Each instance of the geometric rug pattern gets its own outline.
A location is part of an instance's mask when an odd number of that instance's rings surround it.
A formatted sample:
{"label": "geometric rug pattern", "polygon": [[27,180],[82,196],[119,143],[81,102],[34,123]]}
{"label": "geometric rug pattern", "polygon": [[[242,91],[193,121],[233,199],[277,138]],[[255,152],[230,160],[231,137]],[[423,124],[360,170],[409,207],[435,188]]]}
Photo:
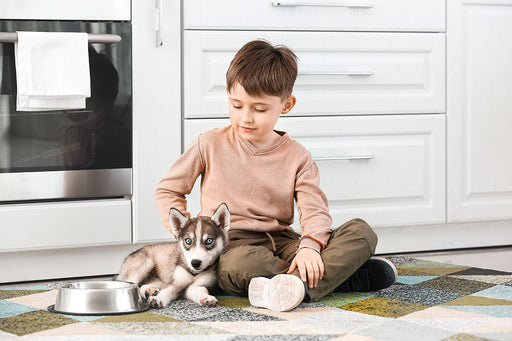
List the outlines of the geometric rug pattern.
{"label": "geometric rug pattern", "polygon": [[387,257],[398,267],[398,282],[391,287],[377,292],[363,293],[334,293],[315,303],[303,303],[291,312],[275,312],[251,306],[247,298],[227,296],[218,296],[219,304],[213,308],[203,307],[184,299],[171,302],[169,307],[136,314],[108,316],[76,316],[51,313],[46,310],[48,306],[54,304],[58,288],[63,283],[47,283],[35,285],[16,285],[0,288],[0,340],[114,340],[242,340],[254,341],[267,340],[277,341],[296,340],[370,340],[395,341],[444,340],[448,341],[469,340],[512,340],[512,273],[427,261],[404,257]]}

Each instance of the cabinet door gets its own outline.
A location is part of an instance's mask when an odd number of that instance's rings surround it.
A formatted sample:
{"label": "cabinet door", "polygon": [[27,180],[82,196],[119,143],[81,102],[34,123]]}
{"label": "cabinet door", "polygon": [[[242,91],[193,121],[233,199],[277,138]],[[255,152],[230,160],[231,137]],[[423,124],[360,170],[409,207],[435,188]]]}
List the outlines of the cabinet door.
{"label": "cabinet door", "polygon": [[286,44],[297,54],[299,61],[299,72],[293,92],[297,97],[297,104],[287,116],[349,115],[432,113],[445,113],[445,44],[444,33],[380,33],[318,32],[220,32],[186,31],[184,35],[184,83],[184,118],[197,118],[227,117],[227,101],[225,75],[230,62],[238,49],[250,40],[264,38],[275,44]]}
{"label": "cabinet door", "polygon": [[[365,219],[374,227],[416,224],[441,223],[445,221],[445,115],[384,116],[360,117],[281,118],[275,128],[289,132],[290,136],[300,142],[309,150],[316,161],[321,173],[321,187],[327,195],[334,226],[338,226],[350,219],[357,217]],[[187,144],[201,132],[211,128],[229,124],[228,120],[185,120],[185,140]],[[190,199],[191,210],[198,210],[199,197],[196,188]]]}
{"label": "cabinet door", "polygon": [[171,234],[164,228],[155,203],[154,191],[158,183],[172,163],[181,154],[180,75],[180,7],[178,1],[169,1],[163,8],[161,24],[163,44],[158,47],[156,43],[154,18],[155,2],[143,0],[132,0],[133,26],[133,138],[134,142],[133,175],[133,226],[134,242],[146,242],[171,238]]}
{"label": "cabinet door", "polygon": [[189,29],[281,30],[315,30],[386,31],[443,31],[445,26],[445,0],[337,0],[302,0],[288,1],[256,0],[183,0],[184,28]]}
{"label": "cabinet door", "polygon": [[131,204],[130,200],[124,199],[102,199],[81,201],[26,203],[7,205],[0,205],[0,215],[2,219],[2,238],[0,238],[0,257],[2,252],[32,250],[57,249],[71,247],[84,247],[127,244],[131,242],[130,224]]}
{"label": "cabinet door", "polygon": [[445,222],[445,195],[444,176],[445,162],[444,115],[433,115],[417,116],[402,116],[314,118],[300,119],[282,119],[276,128],[291,132],[291,136],[300,142],[310,151],[321,172],[321,186],[327,195],[334,226],[338,226],[355,217],[363,218],[374,227]]}
{"label": "cabinet door", "polygon": [[512,100],[512,46],[510,37],[512,33],[512,0],[493,1],[481,0],[464,1],[460,0],[448,0],[447,77],[448,105],[447,109],[448,151],[448,221],[459,221],[503,219],[512,219]]}

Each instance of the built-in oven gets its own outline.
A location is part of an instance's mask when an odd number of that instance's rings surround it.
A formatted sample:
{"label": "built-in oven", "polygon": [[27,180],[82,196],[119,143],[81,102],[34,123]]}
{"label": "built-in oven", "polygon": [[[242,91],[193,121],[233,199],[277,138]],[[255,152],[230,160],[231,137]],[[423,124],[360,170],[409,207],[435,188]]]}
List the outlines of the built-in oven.
{"label": "built-in oven", "polygon": [[[0,15],[0,204],[23,202],[122,197],[132,195],[132,89],[130,1],[89,1],[69,2],[68,7],[83,5],[83,10],[51,6],[52,1],[12,1],[0,0],[2,8]],[[89,41],[88,50],[91,97],[86,99],[86,107],[82,109],[38,111],[18,111],[16,107],[17,86],[15,54],[15,43],[17,39],[17,31],[60,32],[87,32]]]}

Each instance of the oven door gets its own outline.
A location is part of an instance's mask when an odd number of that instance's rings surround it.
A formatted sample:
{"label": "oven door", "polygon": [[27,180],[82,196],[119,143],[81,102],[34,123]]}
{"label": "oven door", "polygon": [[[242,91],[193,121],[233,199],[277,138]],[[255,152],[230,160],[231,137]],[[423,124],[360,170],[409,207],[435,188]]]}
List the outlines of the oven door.
{"label": "oven door", "polygon": [[0,32],[31,31],[60,32],[85,32],[97,34],[113,34],[121,37],[121,43],[89,43],[89,56],[91,83],[91,97],[86,100],[86,108],[81,110],[67,110],[36,112],[26,112],[16,111],[16,74],[14,56],[14,42],[0,42],[0,201],[7,202],[25,200],[90,198],[127,196],[132,194],[132,93],[131,58],[131,26],[130,22],[39,21],[0,20]]}

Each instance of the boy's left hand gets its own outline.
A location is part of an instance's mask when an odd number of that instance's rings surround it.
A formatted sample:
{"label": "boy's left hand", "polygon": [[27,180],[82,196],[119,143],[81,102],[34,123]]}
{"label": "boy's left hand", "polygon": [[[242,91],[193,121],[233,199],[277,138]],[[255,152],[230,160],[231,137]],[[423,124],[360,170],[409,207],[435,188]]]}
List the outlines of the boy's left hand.
{"label": "boy's left hand", "polygon": [[321,257],[319,253],[312,249],[306,248],[301,248],[297,253],[291,264],[291,265],[287,273],[290,274],[296,269],[298,268],[300,276],[303,282],[307,283],[309,288],[314,288],[318,286],[318,281],[322,279],[324,274],[324,265]]}

